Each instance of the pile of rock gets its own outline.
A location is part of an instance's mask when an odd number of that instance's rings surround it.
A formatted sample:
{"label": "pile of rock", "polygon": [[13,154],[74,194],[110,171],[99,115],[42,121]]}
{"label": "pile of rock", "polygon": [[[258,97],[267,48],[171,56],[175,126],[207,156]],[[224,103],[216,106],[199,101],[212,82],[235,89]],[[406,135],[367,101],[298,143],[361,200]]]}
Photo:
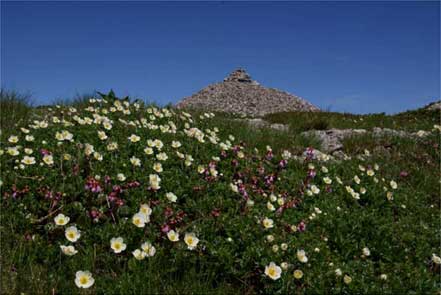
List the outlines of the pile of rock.
{"label": "pile of rock", "polygon": [[237,69],[225,78],[223,82],[210,85],[195,94],[180,101],[176,106],[179,108],[193,108],[232,113],[256,117],[263,116],[267,114],[286,111],[320,111],[320,109],[300,97],[275,89],[263,87],[258,82],[254,81],[248,73],[243,69]]}
{"label": "pile of rock", "polygon": [[260,84],[256,81],[252,80],[251,76],[244,70],[245,69],[240,68],[230,73],[230,75],[228,77],[224,78],[224,82],[233,82],[248,83],[252,85],[258,85]]}

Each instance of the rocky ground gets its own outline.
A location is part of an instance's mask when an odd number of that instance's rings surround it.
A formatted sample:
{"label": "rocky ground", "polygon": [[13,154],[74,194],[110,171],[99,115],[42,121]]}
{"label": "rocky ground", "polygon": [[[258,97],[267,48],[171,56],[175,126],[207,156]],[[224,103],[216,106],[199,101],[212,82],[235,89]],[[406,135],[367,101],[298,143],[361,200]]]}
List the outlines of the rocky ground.
{"label": "rocky ground", "polygon": [[[321,146],[320,151],[315,149],[316,157],[320,158],[322,151],[327,154],[331,155],[338,159],[343,159],[347,157],[342,151],[344,147],[343,144],[343,140],[347,138],[366,135],[371,135],[375,137],[387,137],[413,138],[415,139],[427,136],[429,132],[421,130],[417,132],[410,132],[402,130],[396,130],[388,128],[383,128],[375,127],[371,130],[361,129],[340,129],[334,128],[326,130],[310,130],[302,132],[301,135],[305,137],[313,137],[320,141]],[[252,119],[234,119],[245,122],[250,125],[257,128],[268,128],[280,131],[289,131],[289,126],[284,124],[273,124],[259,118]]]}

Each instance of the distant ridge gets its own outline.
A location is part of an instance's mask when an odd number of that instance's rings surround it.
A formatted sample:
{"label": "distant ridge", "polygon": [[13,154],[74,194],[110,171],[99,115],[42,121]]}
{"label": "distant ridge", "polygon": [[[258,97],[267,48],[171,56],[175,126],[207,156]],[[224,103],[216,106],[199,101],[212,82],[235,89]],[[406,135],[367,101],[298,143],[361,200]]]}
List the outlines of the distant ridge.
{"label": "distant ridge", "polygon": [[230,73],[222,82],[209,85],[192,96],[184,98],[176,104],[176,108],[192,108],[240,114],[256,117],[263,116],[267,114],[286,111],[298,111],[313,112],[320,111],[320,109],[300,97],[276,89],[263,87],[258,82],[254,81],[248,73],[243,69],[239,68]]}

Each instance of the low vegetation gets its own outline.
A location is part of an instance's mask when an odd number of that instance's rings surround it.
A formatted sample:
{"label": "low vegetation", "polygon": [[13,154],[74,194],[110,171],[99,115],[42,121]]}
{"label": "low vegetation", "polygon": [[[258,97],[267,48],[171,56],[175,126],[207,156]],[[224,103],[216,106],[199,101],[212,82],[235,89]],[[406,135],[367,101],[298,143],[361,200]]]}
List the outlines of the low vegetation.
{"label": "low vegetation", "polygon": [[28,117],[31,112],[32,103],[30,94],[23,94],[16,91],[2,88],[0,90],[0,107],[1,115],[0,120],[1,128],[4,130],[12,128],[17,124],[23,124],[25,119]]}
{"label": "low vegetation", "polygon": [[[345,151],[351,159],[332,162],[326,155],[316,160],[312,149],[317,143],[301,137],[295,132],[277,132],[265,129],[255,130],[243,123],[209,113],[190,113],[118,99],[110,92],[76,106],[54,106],[28,112],[6,128],[2,125],[0,148],[1,178],[0,253],[2,294],[93,293],[120,294],[175,293],[230,294],[294,294],[339,293],[433,294],[440,290],[440,231],[439,227],[440,141],[439,123],[422,111],[411,112],[391,118],[378,114],[378,127],[392,127],[396,121],[410,129],[424,129],[430,134],[417,140],[398,138],[350,138],[345,141]],[[274,122],[291,124],[295,130],[306,130],[308,124],[318,120],[313,128],[336,127],[373,128],[376,117],[324,113],[320,114],[275,114],[266,118]]]}
{"label": "low vegetation", "polygon": [[414,132],[420,130],[427,130],[433,128],[433,124],[440,124],[440,112],[436,110],[419,109],[396,114],[395,115],[377,114],[359,115],[346,113],[324,112],[288,112],[265,115],[264,119],[272,123],[286,124],[290,126],[291,130],[295,132],[300,132],[310,130],[324,130],[333,128],[344,129],[348,128],[359,129],[365,129],[370,130],[375,127],[410,131]]}

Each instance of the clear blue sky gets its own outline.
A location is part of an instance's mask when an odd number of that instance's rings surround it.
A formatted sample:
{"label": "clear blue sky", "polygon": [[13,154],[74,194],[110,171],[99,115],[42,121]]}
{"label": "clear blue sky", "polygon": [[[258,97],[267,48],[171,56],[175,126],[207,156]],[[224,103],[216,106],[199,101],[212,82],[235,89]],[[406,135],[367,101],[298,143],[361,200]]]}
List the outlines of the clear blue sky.
{"label": "clear blue sky", "polygon": [[440,2],[235,2],[9,2],[1,1],[1,85],[7,88],[32,92],[38,104],[50,103],[57,99],[95,90],[107,91],[113,88],[118,95],[129,95],[163,104],[177,101],[196,92],[210,83],[222,80],[230,71],[239,66],[245,67],[254,79],[266,86],[278,88],[303,97],[322,108],[356,113],[385,112],[392,113],[418,107],[440,97]]}

